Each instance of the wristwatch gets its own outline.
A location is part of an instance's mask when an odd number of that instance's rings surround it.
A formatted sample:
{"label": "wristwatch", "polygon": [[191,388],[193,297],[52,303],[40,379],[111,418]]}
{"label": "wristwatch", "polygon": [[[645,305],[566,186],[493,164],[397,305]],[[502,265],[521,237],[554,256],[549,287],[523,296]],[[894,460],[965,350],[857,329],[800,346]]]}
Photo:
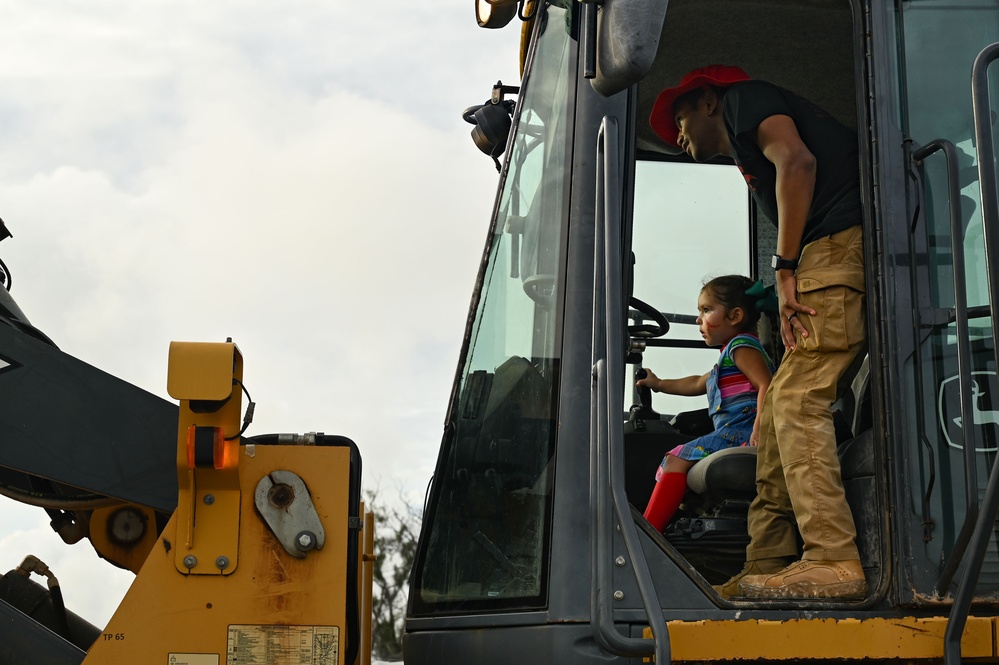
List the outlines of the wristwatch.
{"label": "wristwatch", "polygon": [[798,259],[786,259],[776,254],[773,254],[771,265],[775,271],[783,269],[796,270],[798,266]]}

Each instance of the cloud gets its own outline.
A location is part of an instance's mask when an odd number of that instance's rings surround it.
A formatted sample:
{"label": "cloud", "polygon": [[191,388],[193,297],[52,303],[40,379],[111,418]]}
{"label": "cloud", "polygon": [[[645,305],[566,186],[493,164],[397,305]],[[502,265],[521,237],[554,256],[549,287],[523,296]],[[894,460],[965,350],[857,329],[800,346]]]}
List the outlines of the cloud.
{"label": "cloud", "polygon": [[[459,164],[465,144],[394,110],[344,93],[315,101],[300,100],[257,120],[243,116],[235,129],[224,123],[226,108],[194,112],[174,151],[148,177],[149,185],[138,192],[119,189],[107,175],[64,167],[20,185],[0,187],[15,237],[8,262],[17,280],[14,292],[26,314],[70,353],[156,393],[164,395],[165,354],[170,339],[222,340],[231,335],[245,353],[248,383],[266,419],[268,389],[299,395],[298,407],[313,407],[311,429],[348,422],[360,444],[374,445],[395,412],[433,408],[442,421],[483,238],[489,204],[471,194],[487,188]],[[278,140],[265,135],[270,122],[296,115],[296,127]],[[296,428],[289,400],[282,428]],[[263,367],[273,367],[273,378],[252,380]],[[377,130],[383,126],[395,127],[403,140]],[[342,415],[324,425],[322,410]],[[369,138],[359,145],[350,135],[358,131]],[[40,321],[34,314],[38,304],[48,304]],[[437,384],[432,404],[426,382]],[[314,395],[326,395],[324,407],[314,403]],[[16,220],[31,221],[23,233]]]}

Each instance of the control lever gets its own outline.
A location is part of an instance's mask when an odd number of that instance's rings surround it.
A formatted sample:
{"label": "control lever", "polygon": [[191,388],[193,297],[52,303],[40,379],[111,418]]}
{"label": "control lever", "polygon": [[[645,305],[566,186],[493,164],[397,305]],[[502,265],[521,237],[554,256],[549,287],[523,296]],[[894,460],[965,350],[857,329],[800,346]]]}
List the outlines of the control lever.
{"label": "control lever", "polygon": [[[638,387],[639,403],[632,406],[629,411],[629,418],[633,431],[640,432],[645,430],[645,421],[656,420],[660,420],[661,416],[652,409],[652,404],[651,389],[644,386]],[[644,378],[648,375],[645,370],[640,368],[635,375],[638,380]]]}
{"label": "control lever", "polygon": [[[637,388],[639,397],[639,401],[644,411],[652,411],[652,404],[651,389],[647,386],[642,386]],[[640,380],[645,378],[649,375],[644,368],[640,368],[636,373],[636,378]]]}

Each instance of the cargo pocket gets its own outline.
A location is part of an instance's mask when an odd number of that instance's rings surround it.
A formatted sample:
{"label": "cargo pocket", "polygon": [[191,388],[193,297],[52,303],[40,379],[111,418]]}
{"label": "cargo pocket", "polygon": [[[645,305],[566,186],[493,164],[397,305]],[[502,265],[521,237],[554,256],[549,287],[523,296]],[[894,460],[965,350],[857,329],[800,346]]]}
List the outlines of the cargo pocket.
{"label": "cargo pocket", "polygon": [[800,340],[799,344],[806,350],[818,352],[832,352],[845,351],[864,340],[865,331],[864,293],[847,286],[839,285],[825,287],[816,280],[800,280],[798,302],[817,311],[817,316],[801,314],[799,318],[809,333],[808,337]]}

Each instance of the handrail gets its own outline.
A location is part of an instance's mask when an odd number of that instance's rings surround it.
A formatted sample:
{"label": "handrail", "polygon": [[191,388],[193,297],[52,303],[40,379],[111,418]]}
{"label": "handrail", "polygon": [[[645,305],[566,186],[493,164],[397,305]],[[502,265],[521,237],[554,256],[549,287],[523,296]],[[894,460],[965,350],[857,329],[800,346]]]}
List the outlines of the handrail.
{"label": "handrail", "polygon": [[[667,665],[671,662],[668,631],[624,489],[623,429],[616,424],[623,407],[615,396],[621,392],[610,387],[623,385],[626,344],[623,333],[625,312],[622,293],[620,196],[621,182],[618,154],[618,125],[614,118],[604,116],[598,133],[594,252],[593,328],[590,439],[591,583],[591,619],[597,644],[611,653],[622,656],[655,655],[656,664]],[[612,509],[620,530],[654,639],[626,637],[614,626],[611,604],[613,528]]]}
{"label": "handrail", "polygon": [[[999,299],[999,271],[993,264],[999,263],[995,252],[999,251],[999,200],[997,196],[996,172],[988,81],[988,67],[999,55],[999,42],[984,48],[975,59],[972,71],[972,96],[984,233],[984,241],[991,312],[996,313]],[[955,595],[945,635],[944,646],[944,661],[946,665],[956,665],[961,662],[961,639],[967,620],[974,591],[999,507],[999,464],[993,463],[982,504],[969,545],[968,560]],[[999,347],[996,343],[999,326],[994,315],[992,321],[992,340],[997,364],[999,364]]]}
{"label": "handrail", "polygon": [[[928,477],[921,497],[923,538],[923,542],[930,542],[934,526],[931,514],[932,510],[930,502],[936,479],[933,444],[930,440],[925,427],[917,428],[918,443],[926,449],[926,456]],[[925,423],[925,408],[924,401],[925,389],[922,371],[914,371],[916,398],[914,404],[916,422]],[[920,218],[919,210],[923,195],[919,193],[917,204],[906,236],[910,259],[914,269],[916,264],[917,249],[915,243],[915,231]],[[912,352],[914,367],[922,368],[921,347],[922,342],[918,330]],[[909,270],[910,292],[914,297],[919,294],[917,270]],[[924,308],[920,307],[914,311],[917,328],[924,325]],[[923,182],[916,177],[912,170],[908,169],[909,176],[921,187]],[[909,141],[904,141],[903,145],[909,147]]]}
{"label": "handrail", "polygon": [[944,596],[966,551],[979,511],[976,450],[971,401],[967,388],[971,379],[971,357],[968,302],[965,278],[965,252],[961,241],[962,231],[958,157],[956,148],[952,142],[942,139],[937,139],[912,152],[912,161],[919,166],[930,156],[939,151],[943,152],[947,169],[947,189],[949,201],[949,210],[954,289],[954,320],[956,325],[959,396],[965,469],[966,515],[946,565],[939,577],[935,587],[937,596]]}

